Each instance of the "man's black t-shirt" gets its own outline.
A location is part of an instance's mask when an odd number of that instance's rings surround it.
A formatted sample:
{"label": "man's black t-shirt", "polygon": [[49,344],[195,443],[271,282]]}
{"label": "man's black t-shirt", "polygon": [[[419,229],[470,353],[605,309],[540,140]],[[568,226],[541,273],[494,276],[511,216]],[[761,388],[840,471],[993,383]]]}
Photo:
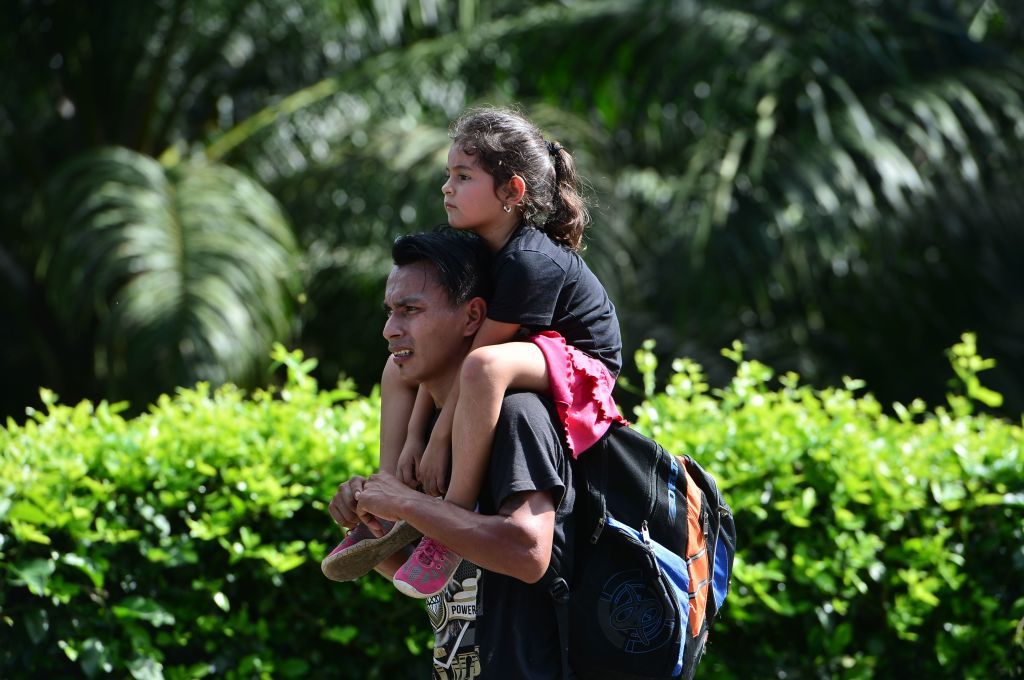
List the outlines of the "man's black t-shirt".
{"label": "man's black t-shirt", "polygon": [[[435,610],[461,611],[453,605],[457,592],[464,597],[472,586],[476,586],[476,617],[467,617],[453,626],[435,626],[436,633],[434,670],[435,678],[534,679],[561,678],[561,665],[558,632],[552,599],[543,587],[500,574],[471,567],[470,577],[449,588],[453,592],[430,602],[432,624]],[[479,500],[479,513],[493,515],[511,495],[522,492],[550,491],[556,512],[552,550],[554,559],[563,555],[573,536],[572,512],[576,497],[570,465],[563,444],[563,437],[553,403],[534,393],[509,393],[504,400],[487,473]],[[451,625],[459,616],[452,615],[443,618]]]}
{"label": "man's black t-shirt", "polygon": [[601,283],[577,253],[552,241],[547,235],[535,228],[523,225],[495,257],[493,273],[494,294],[488,306],[488,317],[499,322],[520,324],[529,331],[554,330],[561,334],[569,344],[601,361],[615,377],[621,368],[621,340],[619,324],[614,307]]}
{"label": "man's black t-shirt", "polygon": [[[569,461],[562,443],[563,438],[553,403],[534,393],[512,393],[505,398],[496,432],[489,468],[479,500],[479,512],[493,515],[512,494],[523,492],[550,491],[556,512],[552,551],[553,559],[562,555],[572,534],[572,512],[576,498]],[[477,638],[483,678],[560,678],[561,660],[553,601],[544,588],[504,575],[484,571],[479,586],[477,614]]]}

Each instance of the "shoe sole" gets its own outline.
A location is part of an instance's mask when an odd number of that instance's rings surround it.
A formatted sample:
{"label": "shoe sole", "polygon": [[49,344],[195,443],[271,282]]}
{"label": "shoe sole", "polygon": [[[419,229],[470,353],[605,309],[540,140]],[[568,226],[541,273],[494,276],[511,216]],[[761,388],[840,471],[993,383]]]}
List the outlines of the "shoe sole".
{"label": "shoe sole", "polygon": [[404,521],[398,521],[386,535],[376,539],[367,539],[344,551],[327,557],[321,562],[321,570],[328,579],[341,582],[351,581],[364,575],[403,547],[422,537],[421,533],[411,525]]}

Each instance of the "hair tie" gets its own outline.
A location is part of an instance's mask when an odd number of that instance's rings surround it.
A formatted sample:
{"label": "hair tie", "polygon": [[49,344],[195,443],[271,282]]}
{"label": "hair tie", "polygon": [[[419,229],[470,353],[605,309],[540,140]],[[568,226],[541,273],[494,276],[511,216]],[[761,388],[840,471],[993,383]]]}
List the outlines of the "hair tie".
{"label": "hair tie", "polygon": [[556,155],[558,151],[562,150],[564,147],[557,142],[549,141],[546,142],[547,148],[549,155],[554,156]]}

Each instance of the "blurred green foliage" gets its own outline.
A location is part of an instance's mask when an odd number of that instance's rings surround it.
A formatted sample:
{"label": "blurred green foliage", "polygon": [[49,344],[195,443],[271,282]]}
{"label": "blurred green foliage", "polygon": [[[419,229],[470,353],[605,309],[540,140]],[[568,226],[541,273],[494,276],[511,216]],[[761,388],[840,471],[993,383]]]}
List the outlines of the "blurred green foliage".
{"label": "blurred green foliage", "polygon": [[[130,420],[123,417],[124,404],[61,405],[50,391],[42,394],[46,406],[21,425],[10,420],[0,434],[0,674],[6,677],[129,675],[139,678],[242,677],[422,678],[429,665],[428,625],[422,608],[375,575],[344,586],[323,579],[317,564],[339,536],[324,508],[338,481],[375,467],[379,397],[357,397],[347,384],[321,391],[309,373],[316,362],[277,347],[274,358],[288,373],[280,391],[255,391],[249,398],[236,387],[180,389]],[[672,451],[692,455],[715,474],[736,516],[739,541],[733,589],[714,630],[700,676],[721,678],[1020,677],[1024,669],[1024,481],[1020,474],[1024,431],[1016,424],[976,412],[977,372],[987,367],[968,335],[950,353],[963,381],[945,405],[897,404],[889,416],[860,381],[848,379],[842,388],[812,389],[791,372],[778,377],[763,363],[744,359],[740,343],[723,353],[736,367],[728,386],[712,390],[695,361],[677,359],[663,392],[655,388],[656,359],[649,344],[636,356],[647,387],[635,424]]]}
{"label": "blurred green foliage", "polygon": [[276,339],[319,359],[317,375],[326,385],[347,373],[368,389],[380,376],[379,302],[393,237],[443,221],[439,189],[451,119],[470,105],[520,103],[545,131],[571,149],[592,190],[594,222],[585,256],[617,302],[627,351],[653,336],[665,379],[670,356],[693,356],[718,386],[732,373],[716,350],[738,337],[755,357],[821,386],[850,373],[865,377],[884,401],[943,398],[946,372],[943,351],[966,329],[975,329],[998,365],[987,381],[1004,396],[1003,414],[1024,410],[1024,192],[1024,6],[1016,0],[540,0],[526,4],[507,0],[108,0],[102,3],[12,0],[0,25],[0,63],[11,64],[0,83],[0,346],[0,413],[20,417],[45,385],[69,399],[152,401],[157,395],[202,380],[252,389],[269,381],[261,362]]}

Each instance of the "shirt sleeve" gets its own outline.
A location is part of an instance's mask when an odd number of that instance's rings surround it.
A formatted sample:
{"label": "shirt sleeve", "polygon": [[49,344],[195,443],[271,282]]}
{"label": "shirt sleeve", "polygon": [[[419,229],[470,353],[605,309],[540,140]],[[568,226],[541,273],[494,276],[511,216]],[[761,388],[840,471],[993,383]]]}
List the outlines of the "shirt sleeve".
{"label": "shirt sleeve", "polygon": [[511,253],[501,259],[495,272],[494,293],[488,309],[488,317],[499,322],[546,327],[551,325],[559,295],[565,282],[566,272],[546,254],[528,250]]}
{"label": "shirt sleeve", "polygon": [[491,511],[496,512],[512,494],[523,492],[538,491],[552,491],[554,506],[559,508],[566,488],[564,447],[554,407],[533,393],[513,393],[505,398],[497,426],[490,463],[489,490],[495,506]]}

